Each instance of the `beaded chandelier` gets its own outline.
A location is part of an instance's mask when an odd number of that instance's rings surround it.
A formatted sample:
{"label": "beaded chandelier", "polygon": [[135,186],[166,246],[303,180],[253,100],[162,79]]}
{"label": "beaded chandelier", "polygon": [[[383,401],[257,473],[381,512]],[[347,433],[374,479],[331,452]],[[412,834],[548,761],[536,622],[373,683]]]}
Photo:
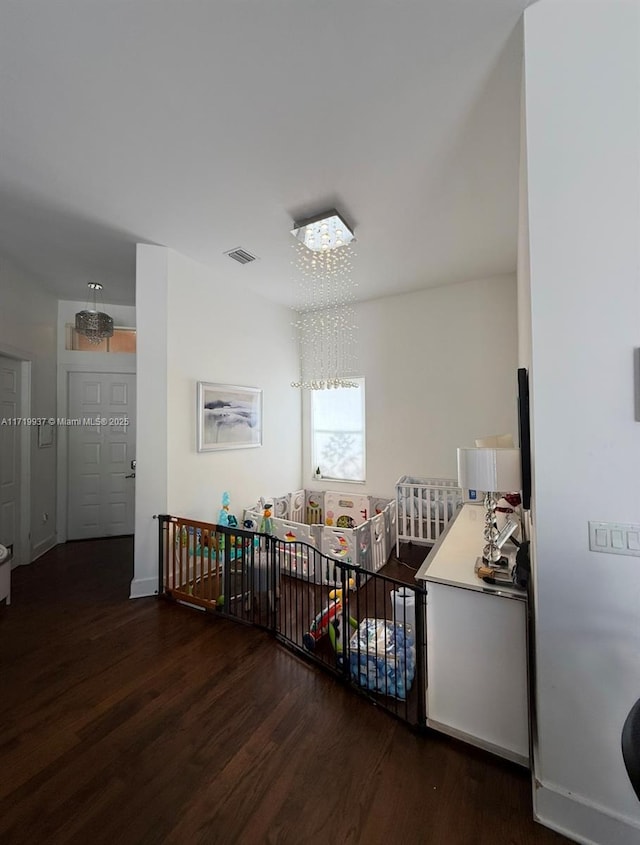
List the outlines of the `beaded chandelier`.
{"label": "beaded chandelier", "polygon": [[351,277],[352,259],[355,254],[350,246],[355,234],[334,209],[295,224],[291,232],[296,238],[296,257],[294,261],[298,276],[300,288],[294,324],[298,336],[300,355],[301,377],[292,386],[305,389],[320,389],[359,386],[353,379],[357,374],[357,328],[353,306],[357,285]]}
{"label": "beaded chandelier", "polygon": [[113,336],[114,332],[114,328],[113,319],[106,313],[98,310],[97,299],[103,287],[100,283],[88,283],[88,288],[92,292],[93,308],[89,308],[89,303],[87,303],[87,308],[75,314],[75,330],[80,334],[84,335],[91,344],[98,344],[103,340]]}

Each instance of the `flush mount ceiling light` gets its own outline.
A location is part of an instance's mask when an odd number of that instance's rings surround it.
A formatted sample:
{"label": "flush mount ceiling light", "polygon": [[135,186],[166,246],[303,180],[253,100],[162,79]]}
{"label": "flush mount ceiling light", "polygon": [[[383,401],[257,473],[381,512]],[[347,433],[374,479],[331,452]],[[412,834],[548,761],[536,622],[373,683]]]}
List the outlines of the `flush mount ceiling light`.
{"label": "flush mount ceiling light", "polygon": [[113,319],[103,311],[98,310],[97,301],[103,288],[101,283],[88,283],[87,287],[89,288],[93,307],[89,307],[90,303],[87,303],[87,308],[75,314],[75,331],[86,337],[91,344],[99,344],[102,340],[113,336],[114,330]]}
{"label": "flush mount ceiling light", "polygon": [[294,263],[298,277],[299,292],[294,325],[297,330],[300,354],[301,377],[299,381],[292,382],[292,386],[308,389],[323,389],[335,387],[356,387],[357,328],[353,306],[357,286],[351,275],[353,252],[350,245],[354,238],[353,231],[337,211],[333,209],[294,224],[291,234],[297,239]]}
{"label": "flush mount ceiling light", "polygon": [[312,251],[326,251],[347,245],[355,238],[354,233],[338,212],[333,209],[323,213],[294,224],[291,234]]}

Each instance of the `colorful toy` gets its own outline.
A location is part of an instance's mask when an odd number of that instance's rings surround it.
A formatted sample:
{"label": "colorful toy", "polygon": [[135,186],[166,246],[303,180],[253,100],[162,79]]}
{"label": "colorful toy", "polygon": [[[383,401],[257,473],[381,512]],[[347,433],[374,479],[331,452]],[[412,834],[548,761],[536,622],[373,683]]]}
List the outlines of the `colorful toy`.
{"label": "colorful toy", "polygon": [[260,533],[268,534],[272,534],[273,532],[272,513],[271,509],[272,505],[269,503],[265,503],[263,507],[263,515],[261,520],[259,529]]}
{"label": "colorful toy", "polygon": [[[342,589],[334,589],[329,594],[329,603],[314,619],[308,631],[303,637],[303,645],[309,651],[314,651],[317,643],[328,633],[332,646],[341,661],[342,656],[344,639],[344,625],[343,614],[344,606]],[[357,621],[349,616],[348,621],[352,628],[357,628]],[[354,589],[355,581],[350,578],[348,582],[349,589]]]}
{"label": "colorful toy", "polygon": [[225,527],[229,527],[229,514],[230,498],[229,493],[225,491],[222,496],[222,506],[219,512],[218,517],[218,525]]}
{"label": "colorful toy", "polygon": [[339,535],[337,538],[337,546],[332,547],[331,551],[335,557],[343,558],[347,556],[349,552],[349,548],[348,543],[345,537]]}
{"label": "colorful toy", "polygon": [[341,610],[329,625],[328,630],[330,642],[336,655],[336,661],[338,666],[342,666],[345,637],[349,636],[359,627],[356,619],[348,614],[346,618],[349,624],[349,631],[345,631],[345,614]]}

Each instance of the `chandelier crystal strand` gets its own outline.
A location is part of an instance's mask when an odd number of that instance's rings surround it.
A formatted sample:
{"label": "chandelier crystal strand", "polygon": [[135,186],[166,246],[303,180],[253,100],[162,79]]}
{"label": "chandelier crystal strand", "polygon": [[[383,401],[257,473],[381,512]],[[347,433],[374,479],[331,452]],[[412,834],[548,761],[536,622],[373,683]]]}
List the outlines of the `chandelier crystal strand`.
{"label": "chandelier crystal strand", "polygon": [[353,304],[356,298],[356,285],[352,278],[352,259],[355,254],[349,244],[354,235],[336,212],[329,212],[323,217],[297,226],[293,231],[298,240],[295,246],[296,254],[293,262],[299,278],[299,289],[296,318],[293,323],[297,333],[300,353],[301,379],[291,385],[306,389],[324,389],[338,387],[358,387],[357,382],[353,381],[357,374],[356,338],[357,328]]}

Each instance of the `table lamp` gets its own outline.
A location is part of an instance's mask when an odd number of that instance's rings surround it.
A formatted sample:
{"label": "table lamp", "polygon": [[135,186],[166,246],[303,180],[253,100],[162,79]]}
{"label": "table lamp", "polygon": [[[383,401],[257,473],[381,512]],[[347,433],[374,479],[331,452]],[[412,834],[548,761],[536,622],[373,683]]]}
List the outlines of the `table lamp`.
{"label": "table lamp", "polygon": [[521,488],[520,451],[515,448],[457,448],[458,470],[458,483],[463,490],[473,490],[485,492],[484,503],[486,509],[484,535],[485,544],[482,556],[485,563],[490,566],[498,566],[501,559],[501,544],[498,544],[499,531],[497,526],[496,509],[498,500],[503,493],[519,492]]}

